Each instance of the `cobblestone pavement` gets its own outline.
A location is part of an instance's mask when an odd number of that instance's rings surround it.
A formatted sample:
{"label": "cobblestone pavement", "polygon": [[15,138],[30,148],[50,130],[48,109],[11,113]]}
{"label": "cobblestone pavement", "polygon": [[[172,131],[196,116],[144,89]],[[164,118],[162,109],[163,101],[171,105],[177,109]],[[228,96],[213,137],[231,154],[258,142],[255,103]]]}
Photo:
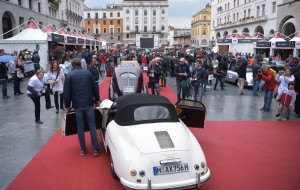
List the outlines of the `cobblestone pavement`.
{"label": "cobblestone pavement", "polygon": [[[9,99],[3,99],[0,97],[0,174],[0,189],[5,189],[37,153],[60,128],[60,121],[63,114],[61,110],[57,115],[54,108],[47,110],[45,108],[44,98],[41,99],[41,120],[45,123],[41,125],[34,123],[34,109],[32,100],[26,96],[26,90],[28,79],[26,79],[21,82],[21,91],[25,93],[22,95],[13,95],[13,83],[8,83],[8,94],[12,97]],[[203,97],[203,101],[207,108],[207,120],[275,120],[275,115],[277,111],[277,105],[273,100],[272,109],[269,113],[261,113],[259,110],[263,103],[263,95],[261,92],[261,96],[257,97],[252,96],[252,92],[249,88],[244,90],[245,95],[241,96],[237,95],[238,89],[237,87],[230,84],[226,84],[226,91],[214,91],[210,86]],[[167,82],[176,92],[175,80],[174,78],[168,78]],[[295,121],[294,113],[292,113],[290,119]],[[52,105],[55,104],[52,96]]]}

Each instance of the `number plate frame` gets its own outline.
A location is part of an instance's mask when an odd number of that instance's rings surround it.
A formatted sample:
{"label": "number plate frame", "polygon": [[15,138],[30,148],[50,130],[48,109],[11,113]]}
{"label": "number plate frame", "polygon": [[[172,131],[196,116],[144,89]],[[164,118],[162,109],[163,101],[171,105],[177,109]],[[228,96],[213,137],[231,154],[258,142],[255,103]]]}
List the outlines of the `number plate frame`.
{"label": "number plate frame", "polygon": [[161,166],[157,166],[153,167],[153,172],[154,176],[163,175],[174,174],[178,173],[187,172],[189,171],[189,168],[188,163],[182,163],[177,165]]}
{"label": "number plate frame", "polygon": [[134,91],[134,86],[123,86],[123,92],[126,93],[133,93]]}

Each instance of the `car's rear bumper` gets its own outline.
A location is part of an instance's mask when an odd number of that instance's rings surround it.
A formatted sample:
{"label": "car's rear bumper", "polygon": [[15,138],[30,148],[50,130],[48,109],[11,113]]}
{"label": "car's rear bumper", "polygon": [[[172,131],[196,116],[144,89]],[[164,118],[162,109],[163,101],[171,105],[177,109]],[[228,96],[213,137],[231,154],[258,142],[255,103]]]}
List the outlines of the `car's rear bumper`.
{"label": "car's rear bumper", "polygon": [[148,180],[147,184],[142,184],[130,182],[121,177],[120,180],[121,183],[125,188],[130,189],[140,190],[141,189],[153,189],[157,190],[166,189],[181,189],[190,188],[194,187],[199,186],[209,180],[211,176],[210,170],[208,169],[207,173],[202,176],[201,177],[199,172],[196,172],[195,174],[195,178],[183,181],[179,181],[168,183],[164,183],[156,184],[152,183],[150,177]]}

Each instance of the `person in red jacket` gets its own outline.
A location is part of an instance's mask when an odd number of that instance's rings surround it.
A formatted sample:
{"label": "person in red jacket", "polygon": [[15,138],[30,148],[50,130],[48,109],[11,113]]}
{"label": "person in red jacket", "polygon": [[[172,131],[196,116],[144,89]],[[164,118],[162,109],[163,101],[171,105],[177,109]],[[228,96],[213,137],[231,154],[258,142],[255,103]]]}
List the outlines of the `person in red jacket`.
{"label": "person in red jacket", "polygon": [[276,85],[276,82],[273,74],[270,68],[263,66],[262,69],[258,70],[258,73],[256,77],[256,80],[263,80],[264,82],[264,83],[263,87],[265,92],[264,99],[264,105],[260,110],[264,112],[268,112],[270,111],[273,95],[274,90]]}

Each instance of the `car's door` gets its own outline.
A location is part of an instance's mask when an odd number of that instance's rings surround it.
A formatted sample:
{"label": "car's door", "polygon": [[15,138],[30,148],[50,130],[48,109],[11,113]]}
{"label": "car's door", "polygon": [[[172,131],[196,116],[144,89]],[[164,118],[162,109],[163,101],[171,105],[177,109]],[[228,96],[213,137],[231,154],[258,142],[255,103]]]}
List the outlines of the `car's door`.
{"label": "car's door", "polygon": [[[185,123],[187,127],[200,128],[204,128],[205,126],[206,108],[204,104],[200,102],[191,100],[179,100],[175,105],[179,115],[179,118]],[[178,111],[179,108],[180,111]]]}
{"label": "car's door", "polygon": [[[61,122],[62,134],[64,136],[68,136],[72,135],[77,134],[77,124],[75,114],[75,113],[73,110],[71,111],[63,117]],[[95,109],[95,117],[96,129],[100,129],[102,124],[102,115],[99,110],[100,109]],[[89,127],[86,119],[85,118],[84,123],[85,132],[89,131]]]}

